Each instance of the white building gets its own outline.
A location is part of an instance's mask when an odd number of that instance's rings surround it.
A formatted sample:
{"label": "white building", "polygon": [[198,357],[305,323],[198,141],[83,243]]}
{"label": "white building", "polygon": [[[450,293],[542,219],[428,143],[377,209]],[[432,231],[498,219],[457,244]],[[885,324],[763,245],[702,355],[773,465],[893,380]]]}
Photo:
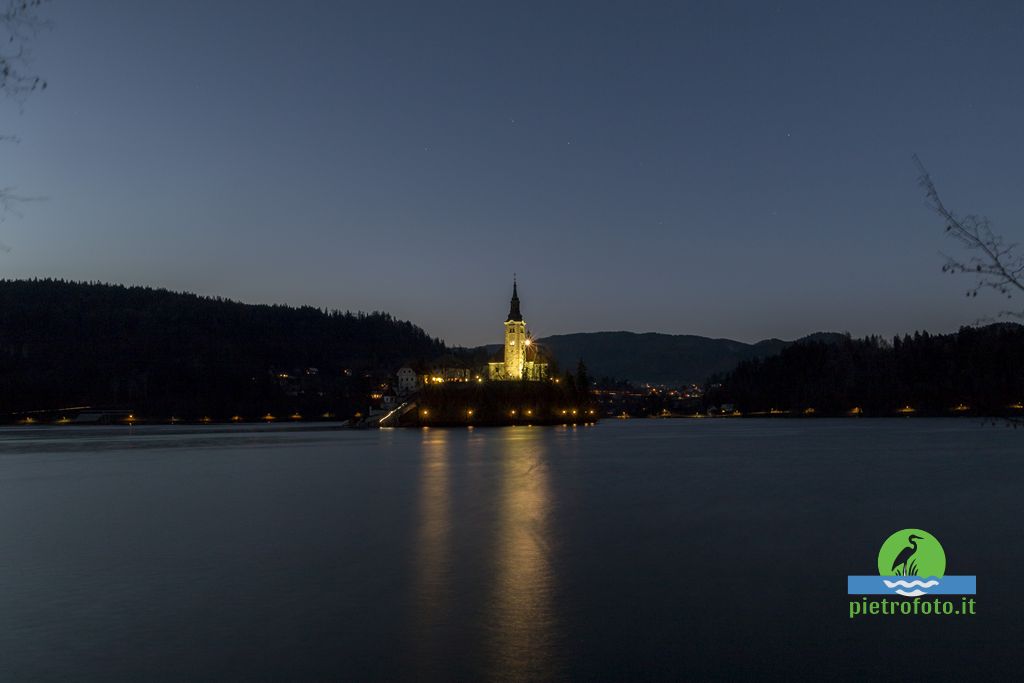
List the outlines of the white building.
{"label": "white building", "polygon": [[407,395],[419,389],[419,378],[416,372],[411,368],[406,366],[399,369],[396,373],[396,391],[399,396]]}

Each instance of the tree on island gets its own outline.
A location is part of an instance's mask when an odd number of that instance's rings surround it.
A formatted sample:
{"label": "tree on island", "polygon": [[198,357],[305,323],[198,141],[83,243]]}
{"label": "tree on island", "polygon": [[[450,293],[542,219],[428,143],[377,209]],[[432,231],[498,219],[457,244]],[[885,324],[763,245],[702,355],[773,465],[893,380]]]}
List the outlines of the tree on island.
{"label": "tree on island", "polygon": [[577,390],[589,394],[591,383],[584,360],[580,359],[577,366],[577,371],[575,379]]}
{"label": "tree on island", "polygon": [[[973,215],[959,216],[945,206],[929,173],[916,154],[914,160],[920,174],[919,181],[925,192],[931,208],[944,220],[946,233],[961,243],[971,255],[966,259],[946,255],[946,262],[943,266],[943,272],[972,275],[975,279],[975,285],[965,293],[969,297],[975,297],[983,289],[991,289],[1011,300],[1016,292],[1024,292],[1024,258],[1019,251],[1017,243],[1007,242],[1005,238],[994,231],[987,217]],[[1024,310],[1003,310],[997,315],[1024,318]]]}

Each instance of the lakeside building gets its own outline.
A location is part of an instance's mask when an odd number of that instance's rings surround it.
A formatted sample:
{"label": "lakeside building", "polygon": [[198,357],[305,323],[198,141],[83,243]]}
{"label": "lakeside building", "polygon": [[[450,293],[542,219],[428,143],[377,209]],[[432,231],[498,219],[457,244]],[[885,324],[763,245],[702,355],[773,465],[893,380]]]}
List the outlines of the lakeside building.
{"label": "lakeside building", "polygon": [[420,388],[420,378],[416,371],[407,366],[399,369],[396,373],[396,390],[399,396],[407,395],[414,392]]}
{"label": "lakeside building", "polygon": [[493,381],[540,380],[546,379],[548,372],[548,364],[537,360],[535,348],[527,332],[525,321],[521,313],[516,281],[514,277],[513,290],[509,313],[504,324],[504,360],[488,363],[488,378]]}

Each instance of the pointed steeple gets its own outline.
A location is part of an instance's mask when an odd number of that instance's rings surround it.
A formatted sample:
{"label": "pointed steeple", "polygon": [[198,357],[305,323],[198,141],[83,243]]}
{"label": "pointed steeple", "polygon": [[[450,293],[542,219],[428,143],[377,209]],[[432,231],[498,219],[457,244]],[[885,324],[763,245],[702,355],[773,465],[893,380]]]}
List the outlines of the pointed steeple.
{"label": "pointed steeple", "polygon": [[513,292],[511,301],[509,314],[505,322],[514,321],[524,321],[520,309],[520,303],[517,291],[516,278],[514,274]]}

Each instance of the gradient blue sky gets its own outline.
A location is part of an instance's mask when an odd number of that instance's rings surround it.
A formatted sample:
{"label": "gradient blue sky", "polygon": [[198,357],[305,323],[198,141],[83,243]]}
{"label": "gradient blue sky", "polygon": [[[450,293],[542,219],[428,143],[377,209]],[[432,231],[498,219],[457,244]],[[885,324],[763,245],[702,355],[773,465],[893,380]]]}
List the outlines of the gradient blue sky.
{"label": "gradient blue sky", "polygon": [[45,10],[55,25],[34,44],[34,66],[51,84],[23,105],[0,101],[0,131],[20,134],[22,143],[1,149],[0,185],[47,197],[0,224],[0,239],[13,249],[0,255],[0,277],[46,276],[152,285],[240,299],[392,312],[457,345],[499,341],[514,271],[519,273],[524,314],[535,335],[619,329],[723,336],[748,341],[835,329],[859,334],[952,329],[1001,309],[998,298],[964,299],[967,282],[941,274],[941,250],[955,250],[924,203],[910,156],[916,152],[928,164],[948,203],[963,213],[985,213],[1009,236],[1024,227],[1024,2],[693,3],[191,2],[57,0]]}

